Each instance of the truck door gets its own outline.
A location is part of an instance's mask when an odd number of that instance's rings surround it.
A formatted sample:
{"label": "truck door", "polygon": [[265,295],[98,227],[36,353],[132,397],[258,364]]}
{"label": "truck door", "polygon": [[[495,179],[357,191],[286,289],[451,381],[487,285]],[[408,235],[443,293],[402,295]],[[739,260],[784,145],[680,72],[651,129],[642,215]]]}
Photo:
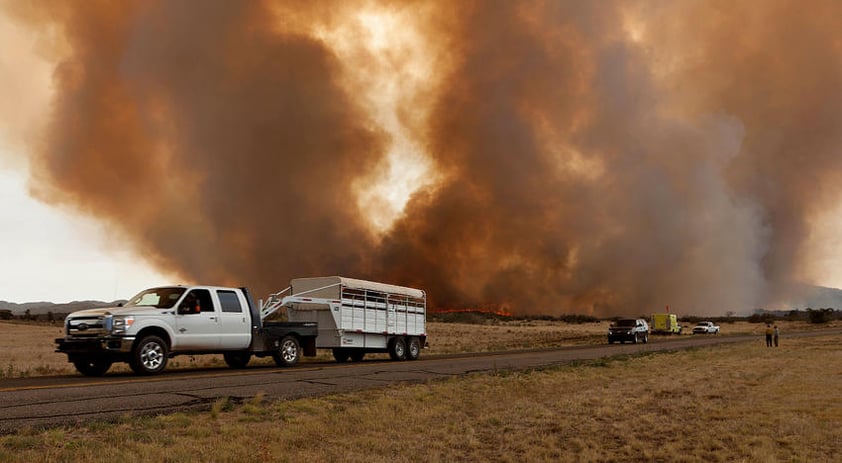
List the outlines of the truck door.
{"label": "truck door", "polygon": [[177,307],[176,319],[177,341],[173,346],[179,350],[214,350],[219,348],[220,342],[220,326],[217,308],[212,300],[210,291],[206,289],[193,289],[186,294]]}
{"label": "truck door", "polygon": [[216,292],[219,302],[220,310],[220,345],[221,349],[244,349],[249,346],[251,338],[251,332],[250,313],[247,313],[245,301],[240,292],[232,290],[217,290]]}

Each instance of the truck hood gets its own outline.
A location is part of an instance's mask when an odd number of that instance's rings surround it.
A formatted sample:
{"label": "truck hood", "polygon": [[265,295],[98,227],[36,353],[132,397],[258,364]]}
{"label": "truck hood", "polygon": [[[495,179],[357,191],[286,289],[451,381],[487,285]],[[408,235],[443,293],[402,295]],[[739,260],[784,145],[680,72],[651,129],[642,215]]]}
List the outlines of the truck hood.
{"label": "truck hood", "polygon": [[136,316],[151,315],[157,315],[169,309],[162,309],[154,307],[138,306],[131,307],[111,307],[90,309],[74,312],[67,318],[73,318],[81,316],[88,317],[106,315],[132,315]]}

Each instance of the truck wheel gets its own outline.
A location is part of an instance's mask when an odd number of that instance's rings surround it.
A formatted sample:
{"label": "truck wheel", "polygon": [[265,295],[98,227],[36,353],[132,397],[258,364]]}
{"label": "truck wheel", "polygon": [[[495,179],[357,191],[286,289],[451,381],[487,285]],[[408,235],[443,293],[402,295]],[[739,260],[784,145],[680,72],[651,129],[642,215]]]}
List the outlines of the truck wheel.
{"label": "truck wheel", "polygon": [[132,353],[130,364],[131,369],[137,374],[142,375],[153,375],[159,373],[165,369],[168,361],[168,348],[166,342],[158,336],[150,335],[139,340],[136,344]]}
{"label": "truck wheel", "polygon": [[362,361],[365,355],[365,351],[361,350],[355,350],[351,352],[350,356],[352,361],[357,362],[358,362]]}
{"label": "truck wheel", "polygon": [[638,334],[635,333],[632,341],[633,344],[637,344],[638,342]]}
{"label": "truck wheel", "polygon": [[73,360],[73,363],[75,367],[82,375],[94,377],[99,377],[105,374],[112,364],[111,360],[106,358],[92,357],[84,357]]}
{"label": "truck wheel", "polygon": [[407,360],[416,360],[420,357],[421,349],[420,340],[415,337],[410,337],[409,340],[406,351],[406,356]]}
{"label": "truck wheel", "polygon": [[609,344],[613,344],[615,342],[614,340],[609,338],[608,341]]}
{"label": "truck wheel", "polygon": [[300,346],[298,340],[293,336],[286,336],[280,341],[277,353],[273,354],[273,358],[276,364],[281,367],[290,367],[294,366],[298,363],[300,356]]}
{"label": "truck wheel", "polygon": [[340,348],[334,348],[332,351],[335,360],[340,363],[344,363],[348,361],[350,356],[350,352],[346,349]]}
{"label": "truck wheel", "polygon": [[647,344],[648,342],[648,334],[644,334],[643,341],[644,344]]}
{"label": "truck wheel", "polygon": [[406,343],[403,337],[395,337],[390,341],[389,348],[389,355],[392,360],[406,360]]}
{"label": "truck wheel", "polygon": [[249,362],[251,357],[251,353],[245,352],[227,352],[223,354],[225,363],[231,368],[236,369],[242,369],[246,367]]}

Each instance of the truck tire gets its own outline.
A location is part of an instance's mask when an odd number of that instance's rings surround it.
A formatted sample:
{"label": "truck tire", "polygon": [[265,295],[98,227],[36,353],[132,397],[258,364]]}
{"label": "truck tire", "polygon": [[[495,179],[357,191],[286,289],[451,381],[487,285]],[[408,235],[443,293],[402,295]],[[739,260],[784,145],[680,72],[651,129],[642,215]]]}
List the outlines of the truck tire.
{"label": "truck tire", "polygon": [[99,377],[104,375],[113,363],[110,359],[101,357],[81,357],[73,360],[73,363],[78,372],[85,376],[95,377]]}
{"label": "truck tire", "polygon": [[400,361],[406,359],[406,340],[402,337],[393,337],[389,344],[389,355],[392,360]]}
{"label": "truck tire", "polygon": [[352,351],[351,350],[350,357],[353,362],[358,362],[362,361],[365,355],[365,351],[360,349],[356,349]]}
{"label": "truck tire", "polygon": [[339,363],[344,363],[348,361],[350,357],[350,353],[347,349],[341,348],[334,348],[332,351],[334,359]]}
{"label": "truck tire", "polygon": [[648,343],[648,334],[644,334],[643,339],[643,343],[646,344]]}
{"label": "truck tire", "polygon": [[152,375],[157,374],[164,370],[168,361],[168,347],[165,341],[159,337],[154,335],[150,335],[142,338],[135,344],[130,361],[130,367],[136,374],[143,375]]}
{"label": "truck tire", "polygon": [[298,363],[300,356],[300,346],[298,340],[293,336],[286,336],[280,340],[277,352],[273,354],[273,358],[277,366],[284,367],[290,367],[294,366]]}
{"label": "truck tire", "polygon": [[638,335],[636,332],[633,337],[632,343],[635,344],[639,343],[638,342]]}
{"label": "truck tire", "polygon": [[416,360],[420,357],[421,349],[420,340],[416,337],[410,337],[407,345],[406,354],[406,360]]}
{"label": "truck tire", "polygon": [[246,367],[249,362],[251,358],[251,353],[247,352],[227,352],[223,354],[225,363],[231,368],[236,369],[242,369]]}

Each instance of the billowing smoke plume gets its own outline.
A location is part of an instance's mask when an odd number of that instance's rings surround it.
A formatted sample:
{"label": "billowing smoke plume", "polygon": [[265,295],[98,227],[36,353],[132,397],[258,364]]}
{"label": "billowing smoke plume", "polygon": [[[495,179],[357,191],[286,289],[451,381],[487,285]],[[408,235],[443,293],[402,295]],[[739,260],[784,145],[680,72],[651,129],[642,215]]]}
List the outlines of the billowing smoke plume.
{"label": "billowing smoke plume", "polygon": [[[839,198],[842,52],[836,19],[842,7],[838,2],[648,2],[448,2],[419,4],[368,2],[336,4],[206,1],[198,2],[86,2],[72,7],[44,4],[45,12],[12,5],[16,16],[61,33],[70,51],[55,70],[56,100],[45,145],[37,151],[35,187],[46,200],[73,206],[101,218],[158,267],[192,281],[253,286],[259,294],[282,288],[291,277],[340,274],[423,287],[437,306],[501,305],[519,312],[645,313],[669,304],[688,313],[721,313],[784,300],[807,264],[800,259],[812,219]],[[377,229],[359,195],[377,182],[399,138],[362,87],[376,75],[410,72],[411,47],[356,48],[372,31],[348,26],[370,11],[385,11],[419,34],[417,46],[426,50],[427,84],[381,91],[397,94],[397,123],[430,162],[429,178],[385,229]]]}

